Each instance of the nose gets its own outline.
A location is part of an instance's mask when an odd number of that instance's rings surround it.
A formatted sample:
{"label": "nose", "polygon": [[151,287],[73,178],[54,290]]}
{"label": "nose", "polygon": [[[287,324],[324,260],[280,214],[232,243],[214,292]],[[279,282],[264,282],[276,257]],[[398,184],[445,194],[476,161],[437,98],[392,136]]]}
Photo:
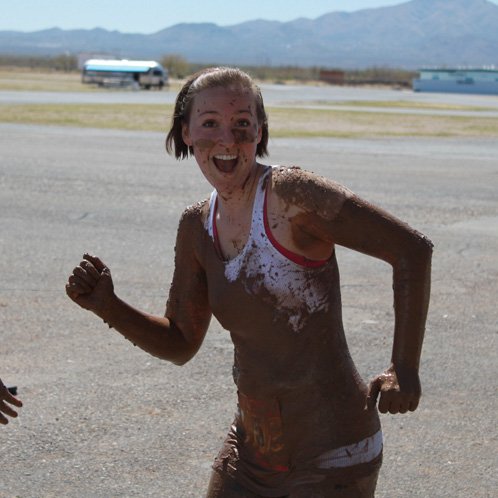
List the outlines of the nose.
{"label": "nose", "polygon": [[221,145],[227,146],[227,147],[231,146],[235,144],[235,139],[233,131],[230,126],[225,126],[220,128],[219,143]]}

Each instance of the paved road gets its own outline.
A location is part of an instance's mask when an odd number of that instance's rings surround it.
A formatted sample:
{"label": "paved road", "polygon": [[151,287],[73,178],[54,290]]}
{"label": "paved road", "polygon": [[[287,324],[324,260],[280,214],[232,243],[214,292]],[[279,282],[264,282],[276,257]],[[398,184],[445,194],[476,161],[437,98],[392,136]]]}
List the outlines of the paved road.
{"label": "paved road", "polygon": [[[119,295],[148,311],[162,314],[172,271],[172,257],[177,220],[184,206],[208,195],[210,189],[192,162],[178,163],[164,154],[163,134],[0,124],[0,334],[1,352],[0,375],[7,384],[16,384],[25,405],[19,418],[0,430],[0,498],[50,498],[164,498],[203,497],[211,463],[231,422],[236,402],[231,377],[232,350],[227,334],[214,322],[199,355],[183,368],[174,367],[143,353],[65,298],[64,281],[85,250],[99,254],[112,269]],[[386,208],[429,236],[435,244],[433,294],[422,363],[423,399],[418,412],[402,416],[382,416],[385,436],[385,461],[376,495],[380,498],[490,498],[496,496],[498,459],[496,430],[498,323],[496,304],[498,268],[498,202],[496,197],[498,144],[497,140],[387,139],[366,140],[319,139],[270,141],[271,163],[299,164],[343,183],[358,194]],[[390,270],[384,263],[338,248],[342,279],[345,324],[352,353],[362,375],[369,380],[389,363],[392,323]]]}
{"label": "paved road", "polygon": [[[498,117],[498,95],[477,95],[415,92],[408,90],[374,89],[327,86],[310,86],[262,84],[261,87],[266,106],[283,106],[299,104],[304,107],[324,107],[330,109],[330,104],[342,104],[336,110],[350,110],[366,112],[382,112],[398,113]],[[2,90],[0,94],[0,104],[142,104],[161,105],[174,103],[176,93],[171,91],[144,91],[118,90],[83,92],[23,92]],[[387,108],[347,106],[347,103],[358,102],[389,102],[392,101],[402,101],[411,103],[447,106],[464,106],[482,109],[478,111],[442,109]]]}

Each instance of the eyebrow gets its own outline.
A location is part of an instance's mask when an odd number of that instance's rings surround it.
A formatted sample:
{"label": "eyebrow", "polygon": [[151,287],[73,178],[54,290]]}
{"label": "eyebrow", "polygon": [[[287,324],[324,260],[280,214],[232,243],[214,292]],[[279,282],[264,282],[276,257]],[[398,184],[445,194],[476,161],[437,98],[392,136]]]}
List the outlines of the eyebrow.
{"label": "eyebrow", "polygon": [[[235,111],[236,114],[248,114],[252,116],[253,114],[251,109],[247,109],[243,108],[245,109],[240,109]],[[202,116],[206,114],[222,114],[217,110],[207,110],[205,111],[201,112],[200,111],[199,116]]]}

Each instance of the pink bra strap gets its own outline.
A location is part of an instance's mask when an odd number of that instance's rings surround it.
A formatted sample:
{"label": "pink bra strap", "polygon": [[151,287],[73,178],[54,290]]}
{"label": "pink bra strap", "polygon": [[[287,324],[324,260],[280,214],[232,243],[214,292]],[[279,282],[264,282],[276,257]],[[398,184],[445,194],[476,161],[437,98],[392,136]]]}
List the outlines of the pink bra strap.
{"label": "pink bra strap", "polygon": [[274,237],[269,226],[267,210],[267,206],[268,186],[265,193],[264,206],[264,225],[266,234],[271,243],[275,248],[279,252],[288,259],[293,262],[302,266],[312,268],[316,268],[321,266],[328,262],[325,260],[312,260],[291,251],[282,246]]}

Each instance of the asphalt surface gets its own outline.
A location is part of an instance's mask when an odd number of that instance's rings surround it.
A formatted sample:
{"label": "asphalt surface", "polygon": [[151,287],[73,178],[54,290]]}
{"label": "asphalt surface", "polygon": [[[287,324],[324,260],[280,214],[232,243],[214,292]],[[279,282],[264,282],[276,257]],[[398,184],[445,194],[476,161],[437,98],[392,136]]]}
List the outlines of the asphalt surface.
{"label": "asphalt surface", "polygon": [[[498,118],[498,95],[485,95],[415,92],[408,90],[330,86],[260,84],[261,89],[266,107],[288,106],[291,102],[293,107],[322,108],[341,111],[348,110],[362,112],[379,112],[413,114],[422,114]],[[174,104],[176,93],[166,89],[162,91],[106,91],[98,90],[86,92],[14,91],[0,90],[0,104],[142,104],[157,105]],[[407,102],[406,108],[382,107],[381,102]],[[428,108],[413,108],[413,104],[421,106],[427,105]],[[377,106],[365,106],[369,102],[377,103]],[[341,104],[335,108],[333,104]],[[441,106],[439,110],[434,104]],[[461,106],[469,108],[462,110]]]}
{"label": "asphalt surface", "polygon": [[[162,133],[112,131],[0,124],[0,376],[7,385],[17,385],[24,406],[18,418],[0,429],[0,498],[130,498],[134,497],[175,498],[204,496],[211,465],[232,420],[235,409],[235,390],[231,378],[232,350],[228,334],[214,321],[200,353],[187,365],[180,368],[151,357],[102,324],[95,316],[78,308],[65,295],[64,282],[85,251],[97,254],[111,267],[118,295],[144,310],[162,314],[173,269],[173,249],[178,218],[185,206],[206,197],[211,190],[192,161],[178,162],[166,155]],[[498,139],[383,139],[365,140],[320,139],[270,140],[271,163],[297,164],[342,183],[361,196],[385,208],[431,238],[434,243],[433,292],[421,367],[424,394],[419,409],[412,414],[382,416],[385,443],[384,460],[377,491],[378,498],[485,498],[496,497],[498,463],[496,417],[498,406],[496,393],[498,330],[496,301],[498,286]],[[389,365],[392,332],[391,269],[382,262],[339,248],[345,328],[355,362],[367,381]]]}

